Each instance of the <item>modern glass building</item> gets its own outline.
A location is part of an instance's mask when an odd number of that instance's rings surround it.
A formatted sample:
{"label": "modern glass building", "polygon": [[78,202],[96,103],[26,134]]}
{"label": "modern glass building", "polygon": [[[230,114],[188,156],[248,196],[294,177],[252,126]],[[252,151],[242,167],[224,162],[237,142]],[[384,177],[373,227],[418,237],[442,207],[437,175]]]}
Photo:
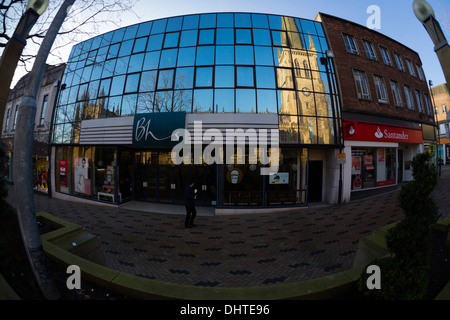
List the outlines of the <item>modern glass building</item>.
{"label": "modern glass building", "polygon": [[[74,45],[68,61],[53,118],[52,149],[54,195],[68,195],[116,203],[134,200],[142,200],[166,203],[183,203],[184,188],[192,178],[201,195],[196,203],[221,208],[262,208],[303,205],[311,201],[332,201],[337,195],[337,172],[336,155],[342,145],[340,107],[334,68],[326,56],[327,42],[321,23],[300,18],[254,13],[212,13],[171,17],[128,26]],[[261,135],[267,133],[267,140],[271,147],[279,147],[279,167],[276,175],[262,175],[260,168],[271,165],[256,160],[260,148],[250,137],[255,131],[259,143]],[[212,163],[195,155],[211,152],[211,132],[216,139],[221,134],[228,138],[230,133],[236,148],[227,157],[235,161],[218,161],[217,148],[212,154],[217,159]],[[185,129],[193,136],[192,154],[183,154],[191,160],[177,165],[171,155],[178,142],[169,138],[175,129]]]}

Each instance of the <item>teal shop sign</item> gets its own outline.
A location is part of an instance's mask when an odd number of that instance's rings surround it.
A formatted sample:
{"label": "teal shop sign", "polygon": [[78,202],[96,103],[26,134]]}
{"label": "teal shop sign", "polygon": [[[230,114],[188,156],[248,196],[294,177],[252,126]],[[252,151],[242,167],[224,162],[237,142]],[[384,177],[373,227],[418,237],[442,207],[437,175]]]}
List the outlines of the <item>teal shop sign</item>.
{"label": "teal shop sign", "polygon": [[185,129],[185,120],[186,112],[165,112],[163,113],[156,113],[136,114],[134,118],[133,129],[133,146],[143,146],[172,147],[179,143],[179,141],[171,141],[172,132],[180,128]]}

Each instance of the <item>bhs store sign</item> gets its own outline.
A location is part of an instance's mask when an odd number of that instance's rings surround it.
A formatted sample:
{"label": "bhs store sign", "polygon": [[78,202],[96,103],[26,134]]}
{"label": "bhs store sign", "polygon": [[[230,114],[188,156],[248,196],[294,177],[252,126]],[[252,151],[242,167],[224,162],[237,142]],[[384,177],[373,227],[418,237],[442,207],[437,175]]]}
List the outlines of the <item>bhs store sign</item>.
{"label": "bhs store sign", "polygon": [[144,147],[148,146],[167,147],[172,147],[174,146],[179,142],[171,140],[172,134],[175,129],[185,128],[185,120],[186,112],[168,112],[166,113],[156,113],[136,114],[134,118],[133,129],[133,146],[139,146]]}

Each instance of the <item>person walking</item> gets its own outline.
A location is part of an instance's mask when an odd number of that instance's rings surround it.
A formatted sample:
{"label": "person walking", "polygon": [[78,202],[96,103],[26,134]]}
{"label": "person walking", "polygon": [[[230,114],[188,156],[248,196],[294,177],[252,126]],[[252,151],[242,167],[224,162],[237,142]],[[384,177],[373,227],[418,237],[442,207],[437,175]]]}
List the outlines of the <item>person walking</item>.
{"label": "person walking", "polygon": [[193,222],[196,216],[195,200],[197,196],[196,194],[196,190],[194,190],[195,181],[191,181],[187,186],[185,190],[184,200],[185,208],[186,206],[186,211],[185,228],[190,228],[194,226]]}

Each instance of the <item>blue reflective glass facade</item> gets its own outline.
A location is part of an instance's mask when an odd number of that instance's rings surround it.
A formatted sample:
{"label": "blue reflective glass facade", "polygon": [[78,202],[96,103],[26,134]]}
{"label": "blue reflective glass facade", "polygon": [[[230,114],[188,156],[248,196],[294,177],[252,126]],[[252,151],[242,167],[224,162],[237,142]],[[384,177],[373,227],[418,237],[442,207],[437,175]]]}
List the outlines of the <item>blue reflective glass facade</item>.
{"label": "blue reflective glass facade", "polygon": [[72,48],[63,79],[54,118],[53,144],[78,144],[82,120],[128,116],[141,113],[184,111],[190,113],[269,113],[279,115],[280,143],[288,145],[339,145],[340,111],[333,66],[325,63],[327,40],[319,22],[292,17],[263,14],[243,13],[213,13],[173,17],[146,22],[126,27],[101,35],[78,44]]}

